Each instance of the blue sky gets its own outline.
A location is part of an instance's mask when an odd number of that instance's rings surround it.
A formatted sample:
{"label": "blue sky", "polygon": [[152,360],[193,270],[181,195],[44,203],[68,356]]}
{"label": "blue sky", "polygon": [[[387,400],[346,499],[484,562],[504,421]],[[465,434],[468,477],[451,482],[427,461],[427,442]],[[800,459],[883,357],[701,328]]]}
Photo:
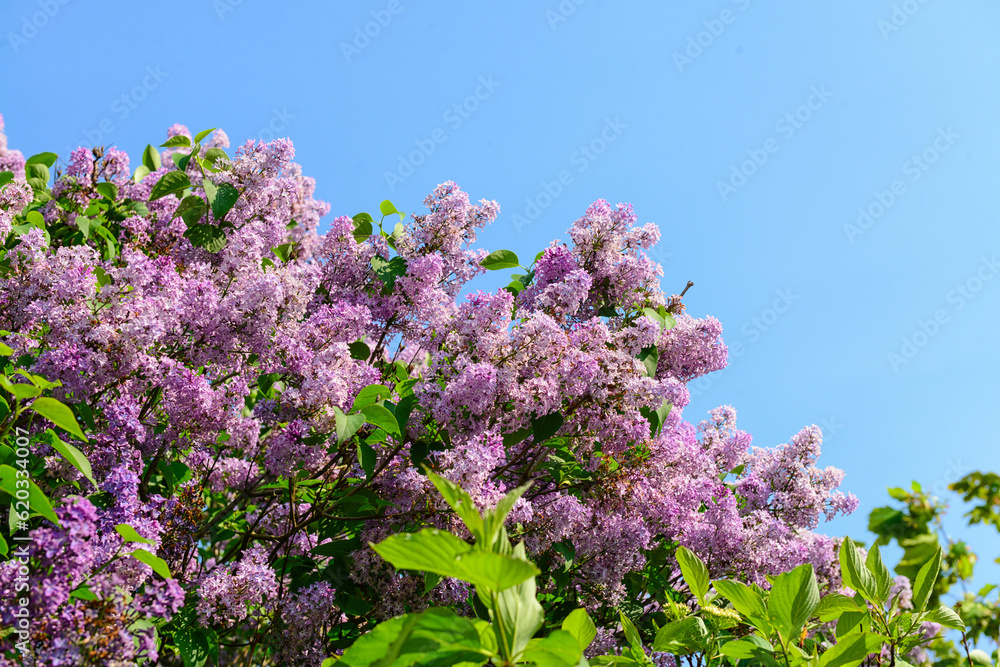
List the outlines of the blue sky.
{"label": "blue sky", "polygon": [[[235,144],[249,138],[292,137],[299,161],[337,215],[375,209],[383,198],[410,212],[437,183],[453,179],[472,195],[500,201],[501,218],[480,237],[484,248],[510,248],[526,259],[564,232],[595,198],[633,203],[641,221],[660,224],[664,288],[671,293],[694,281],[686,301],[690,313],[720,318],[733,351],[730,367],[696,385],[687,417],[693,420],[715,405],[731,403],[758,446],[783,443],[803,426],[815,422],[827,432],[822,463],[846,469],[845,487],[861,497],[860,511],[825,528],[863,538],[868,509],[888,502],[884,488],[916,481],[939,491],[969,470],[998,468],[1000,341],[1000,244],[998,175],[1000,90],[1000,6],[984,0],[844,0],[834,3],[766,3],[756,0],[678,3],[583,0],[483,3],[376,0],[348,3],[185,0],[168,3],[13,0],[0,5],[0,90],[10,143],[28,155],[50,149],[64,156],[76,145],[115,144],[136,156],[147,143],[161,143],[170,124],[225,128]],[[948,525],[955,535],[968,537],[987,562],[1000,553],[1000,540],[985,529],[964,530],[957,512]]]}

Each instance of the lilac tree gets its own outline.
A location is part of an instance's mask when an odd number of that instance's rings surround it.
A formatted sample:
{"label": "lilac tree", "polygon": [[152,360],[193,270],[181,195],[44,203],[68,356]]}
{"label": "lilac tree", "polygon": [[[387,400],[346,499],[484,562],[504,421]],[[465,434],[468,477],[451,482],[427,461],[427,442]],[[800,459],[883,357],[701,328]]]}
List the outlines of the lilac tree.
{"label": "lilac tree", "polygon": [[[25,158],[0,136],[0,317],[6,378],[0,433],[23,429],[31,450],[20,466],[56,511],[0,530],[0,619],[14,629],[18,598],[30,597],[31,620],[25,633],[0,633],[0,659],[16,665],[28,654],[39,664],[184,664],[318,664],[382,620],[437,605],[474,615],[478,602],[467,582],[396,570],[366,545],[429,526],[468,536],[464,523],[438,495],[426,471],[465,488],[478,510],[491,510],[508,491],[532,483],[506,516],[506,531],[539,566],[538,587],[547,627],[557,626],[573,608],[584,606],[598,628],[594,652],[613,647],[621,614],[652,619],[687,593],[674,554],[683,545],[703,560],[711,576],[766,586],[768,577],[809,563],[826,591],[841,587],[835,540],[814,532],[821,520],[853,511],[856,499],[837,490],[844,473],[816,467],[822,434],[812,425],[775,448],[755,448],[727,405],[695,423],[684,420],[688,383],[728,362],[719,321],[687,315],[681,297],[661,291],[662,268],[645,253],[661,238],[654,224],[640,225],[632,207],[599,200],[527,266],[512,252],[476,248],[476,232],[500,215],[497,202],[471,198],[451,181],[438,186],[409,219],[386,200],[376,215],[335,216],[324,234],[317,231],[330,206],[313,198],[315,184],[294,162],[291,141],[247,142],[228,154],[229,140],[220,129],[193,134],[176,124],[159,150],[149,145],[137,166],[118,148],[76,149],[61,168],[51,152]],[[83,433],[22,408],[28,384],[70,408]],[[467,293],[469,281],[487,271],[518,270],[503,290]],[[0,464],[16,465],[14,446],[0,445]],[[19,589],[20,567],[30,570],[29,586]]]}

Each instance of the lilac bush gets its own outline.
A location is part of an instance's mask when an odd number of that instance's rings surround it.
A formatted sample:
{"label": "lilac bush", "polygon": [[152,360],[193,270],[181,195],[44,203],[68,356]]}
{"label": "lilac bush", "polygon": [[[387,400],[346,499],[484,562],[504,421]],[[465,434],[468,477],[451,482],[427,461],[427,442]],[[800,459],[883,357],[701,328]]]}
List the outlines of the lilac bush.
{"label": "lilac bush", "polygon": [[[631,206],[598,200],[527,267],[513,252],[478,249],[476,233],[500,215],[496,201],[474,201],[455,183],[440,184],[408,219],[386,200],[378,213],[329,217],[331,206],[314,198],[315,183],[296,165],[291,141],[247,142],[232,151],[221,130],[194,134],[175,124],[161,148],[148,147],[137,164],[117,148],[76,149],[60,169],[53,153],[25,158],[0,136],[0,281],[0,320],[8,373],[22,370],[57,383],[50,394],[71,408],[88,437],[74,441],[91,466],[93,483],[45,440],[53,424],[4,408],[2,435],[19,426],[31,435],[31,478],[56,507],[59,521],[30,520],[29,591],[14,591],[19,562],[6,525],[0,567],[0,619],[11,628],[16,597],[31,595],[30,636],[0,632],[1,664],[176,664],[199,657],[222,664],[316,664],[342,650],[380,620],[440,604],[472,613],[477,601],[467,584],[396,571],[366,546],[397,532],[432,527],[463,533],[463,524],[436,494],[426,468],[467,489],[479,509],[490,509],[512,488],[533,482],[507,517],[507,531],[541,568],[538,585],[547,618],[555,623],[574,606],[586,606],[605,644],[618,632],[619,608],[657,613],[686,591],[673,555],[680,544],[697,553],[714,576],[767,586],[767,577],[809,563],[826,590],[840,589],[835,540],[815,532],[821,521],[855,510],[857,499],[838,490],[843,472],[817,466],[822,434],[810,425],[776,448],[756,448],[727,405],[692,423],[685,419],[689,382],[727,365],[720,322],[687,314],[681,297],[660,290],[663,269],[645,253],[661,239],[655,224],[640,224]],[[468,282],[486,272],[514,270],[507,288],[472,292]]]}

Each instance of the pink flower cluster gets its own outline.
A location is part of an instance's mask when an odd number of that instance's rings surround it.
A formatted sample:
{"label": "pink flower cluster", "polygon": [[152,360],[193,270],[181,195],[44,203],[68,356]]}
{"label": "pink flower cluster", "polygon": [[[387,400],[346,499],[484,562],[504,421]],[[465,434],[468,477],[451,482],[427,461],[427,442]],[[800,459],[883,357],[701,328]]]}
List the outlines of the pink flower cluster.
{"label": "pink flower cluster", "polygon": [[[55,395],[92,420],[84,449],[106,501],[99,507],[69,495],[69,485],[52,487],[64,526],[36,529],[35,568],[49,569],[35,608],[50,628],[47,652],[81,652],[74,633],[88,633],[88,603],[68,598],[70,590],[112,557],[120,545],[114,525],[130,523],[168,564],[174,577],[161,582],[138,562],[123,561],[94,580],[120,613],[170,618],[186,594],[201,623],[222,633],[282,627],[275,651],[320,657],[331,627],[357,622],[358,611],[380,618],[435,603],[465,604],[469,587],[447,580],[426,591],[423,579],[395,574],[364,545],[395,531],[427,525],[460,529],[419,467],[426,463],[467,489],[481,508],[492,507],[510,488],[533,483],[511,514],[507,529],[541,562],[564,563],[566,542],[574,549],[570,590],[594,610],[621,602],[627,574],[643,569],[650,551],[666,544],[685,543],[709,563],[712,573],[765,583],[765,576],[808,561],[835,580],[833,540],[813,532],[821,520],[854,510],[857,502],[837,490],[844,473],[815,466],[822,438],[811,426],[777,449],[752,448],[731,407],[719,408],[697,427],[684,419],[688,382],[727,364],[720,322],[677,314],[671,329],[644,313],[671,305],[658,284],[664,270],[644,252],[661,239],[654,224],[639,225],[631,206],[598,200],[570,227],[569,242],[548,246],[518,288],[462,295],[488,252],[475,246],[477,232],[500,214],[496,201],[473,202],[454,182],[441,184],[425,200],[427,211],[396,227],[392,213],[381,228],[336,216],[325,235],[317,231],[330,206],[313,198],[315,183],[300,173],[291,141],[246,142],[214,172],[188,161],[189,191],[150,200],[153,185],[177,168],[182,147],[163,150],[161,167],[140,179],[130,178],[128,156],[116,150],[73,152],[50,200],[33,204],[21,154],[8,149],[0,132],[0,167],[15,175],[0,191],[0,233],[6,230],[9,268],[0,278],[0,328],[15,357],[30,356],[30,370],[62,383]],[[225,245],[216,251],[195,243],[180,206],[226,186],[239,195],[223,219],[208,209],[198,224],[224,231]],[[384,410],[408,414],[395,428],[371,417],[350,440],[337,435],[362,389],[385,384]],[[97,185],[115,183],[117,252],[109,254],[99,237],[74,234],[80,212],[110,208]],[[16,218],[29,205],[39,209],[49,230],[67,229],[65,236],[48,240],[40,228],[9,235]],[[201,147],[201,157],[230,143],[218,129]],[[339,542],[353,546],[340,555],[311,550]],[[294,579],[306,558],[317,568],[312,579]],[[12,594],[0,566],[0,603]],[[185,126],[172,127],[168,135],[194,138]],[[640,358],[652,349],[659,356],[652,369]],[[117,600],[118,590],[133,593],[131,607]]]}

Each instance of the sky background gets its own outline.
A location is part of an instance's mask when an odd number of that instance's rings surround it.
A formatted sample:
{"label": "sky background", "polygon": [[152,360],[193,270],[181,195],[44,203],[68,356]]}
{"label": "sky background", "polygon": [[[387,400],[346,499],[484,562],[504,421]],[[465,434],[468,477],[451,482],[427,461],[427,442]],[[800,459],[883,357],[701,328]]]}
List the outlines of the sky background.
{"label": "sky background", "polygon": [[[475,199],[497,199],[501,217],[479,237],[483,248],[513,250],[528,261],[600,198],[633,204],[641,222],[656,222],[664,237],[653,256],[664,265],[663,289],[672,294],[695,282],[685,299],[689,314],[721,319],[732,354],[729,367],[694,384],[686,418],[696,422],[713,406],[731,403],[757,446],[780,445],[808,423],[824,428],[822,464],[845,469],[844,487],[862,500],[859,511],[820,529],[864,539],[868,510],[890,502],[884,490],[915,480],[949,498],[945,486],[971,470],[998,470],[1000,323],[1000,188],[997,181],[1000,152],[1000,5],[984,0],[843,0],[820,3],[766,3],[756,0],[689,2],[511,1],[500,3],[393,1],[276,3],[259,0],[191,0],[163,3],[68,0],[11,0],[0,5],[0,105],[12,149],[67,155],[76,145],[118,145],[137,159],[147,143],[161,144],[171,123],[226,130],[235,146],[249,138],[292,137],[299,162],[335,215],[375,211],[383,198],[412,213],[435,184],[453,179]],[[970,540],[986,564],[1000,553],[1000,538],[985,528],[964,529],[958,511],[949,516],[949,532]],[[1000,567],[985,564],[978,580],[998,579]]]}

